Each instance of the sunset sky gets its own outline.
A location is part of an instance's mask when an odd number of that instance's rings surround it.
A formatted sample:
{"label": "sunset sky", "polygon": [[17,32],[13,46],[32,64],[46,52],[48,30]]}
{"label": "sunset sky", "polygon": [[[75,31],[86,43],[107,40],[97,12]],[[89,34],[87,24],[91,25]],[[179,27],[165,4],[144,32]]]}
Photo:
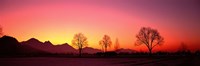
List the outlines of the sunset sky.
{"label": "sunset sky", "polygon": [[196,0],[165,0],[167,1],[161,0],[68,0],[8,0],[0,0],[0,24],[3,29],[3,33],[6,35],[12,36],[16,38],[20,41],[25,41],[33,37],[38,39],[43,42],[48,40],[55,44],[69,43],[71,46],[71,41],[73,38],[74,34],[81,32],[88,38],[89,47],[97,48],[100,49],[99,42],[103,37],[106,34],[110,36],[113,43],[112,47],[108,50],[113,50],[116,38],[118,38],[121,48],[127,48],[136,50],[141,51],[145,51],[146,49],[145,45],[137,46],[134,45],[136,39],[136,35],[139,31],[141,27],[151,27],[158,30],[165,40],[165,43],[159,47],[155,47],[154,51],[176,51],[182,41],[187,45],[189,50],[200,50],[200,1]]}

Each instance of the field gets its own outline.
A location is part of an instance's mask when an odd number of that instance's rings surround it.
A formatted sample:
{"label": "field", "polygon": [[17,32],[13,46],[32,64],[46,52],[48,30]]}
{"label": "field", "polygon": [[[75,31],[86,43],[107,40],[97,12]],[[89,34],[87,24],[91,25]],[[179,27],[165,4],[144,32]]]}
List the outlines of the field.
{"label": "field", "polygon": [[0,58],[0,66],[199,66],[200,60],[200,58],[198,57],[171,57],[153,58],[67,58],[49,57],[27,57],[25,58]]}

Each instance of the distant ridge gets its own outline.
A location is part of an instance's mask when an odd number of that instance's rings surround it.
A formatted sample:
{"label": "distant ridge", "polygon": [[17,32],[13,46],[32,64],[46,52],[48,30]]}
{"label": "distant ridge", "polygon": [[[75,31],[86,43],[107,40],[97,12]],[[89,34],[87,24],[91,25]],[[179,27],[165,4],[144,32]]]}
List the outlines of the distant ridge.
{"label": "distant ridge", "polygon": [[47,52],[36,49],[29,46],[20,44],[16,38],[9,36],[4,36],[0,38],[0,55],[9,55],[24,54],[43,54],[47,53]]}
{"label": "distant ridge", "polygon": [[67,43],[62,44],[58,45],[54,45],[49,41],[45,41],[44,43],[34,38],[32,38],[26,41],[21,42],[22,45],[27,45],[40,50],[52,53],[76,53],[77,52],[76,49],[75,49],[72,47]]}
{"label": "distant ridge", "polygon": [[86,47],[84,48],[83,49],[83,53],[93,54],[99,52],[103,52],[101,50],[92,48],[90,47]]}
{"label": "distant ridge", "polygon": [[[13,54],[46,54],[50,53],[57,54],[77,54],[78,52],[78,50],[77,50],[71,46],[67,43],[59,44],[57,45],[53,44],[49,41],[42,42],[35,38],[30,38],[30,39],[26,41],[18,42],[19,41],[15,38],[10,36],[4,36],[0,38],[0,54],[8,54],[12,55]],[[83,49],[83,53],[93,54],[99,52],[101,52],[101,50],[92,48],[90,47],[86,47],[84,48]]]}

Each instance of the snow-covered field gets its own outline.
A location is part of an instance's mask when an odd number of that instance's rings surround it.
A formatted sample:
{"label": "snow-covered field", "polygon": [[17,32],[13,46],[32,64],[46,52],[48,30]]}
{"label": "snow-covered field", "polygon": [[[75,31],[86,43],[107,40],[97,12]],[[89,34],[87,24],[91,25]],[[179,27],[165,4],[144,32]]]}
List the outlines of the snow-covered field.
{"label": "snow-covered field", "polygon": [[32,57],[28,58],[0,58],[0,66],[199,66],[200,60],[199,56],[197,59],[196,57],[192,58],[160,58],[128,58],[64,58],[46,57]]}

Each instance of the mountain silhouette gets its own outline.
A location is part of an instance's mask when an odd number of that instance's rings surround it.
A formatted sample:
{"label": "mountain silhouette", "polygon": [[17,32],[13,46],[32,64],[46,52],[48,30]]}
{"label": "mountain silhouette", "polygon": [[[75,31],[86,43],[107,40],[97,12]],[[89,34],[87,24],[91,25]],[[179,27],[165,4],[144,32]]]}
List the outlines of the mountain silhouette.
{"label": "mountain silhouette", "polygon": [[18,48],[20,44],[15,38],[8,36],[4,36],[0,38],[0,53],[3,54],[16,54],[18,52]]}
{"label": "mountain silhouette", "polygon": [[4,36],[0,38],[0,51],[1,55],[9,55],[24,54],[37,54],[48,53],[31,47],[26,45],[21,45],[16,38],[9,36]]}
{"label": "mountain silhouette", "polygon": [[[35,38],[32,38],[26,41],[19,42],[16,38],[9,36],[4,36],[0,38],[0,54],[3,55],[3,54],[5,55],[9,55],[24,54],[46,54],[51,53],[56,54],[54,53],[59,54],[75,54],[73,53],[77,54],[78,52],[78,50],[77,50],[71,46],[67,43],[61,44],[56,44],[58,45],[53,44],[49,41],[42,42]],[[99,52],[101,52],[101,50],[92,48],[90,47],[86,47],[84,48],[83,49],[83,53],[93,54]]]}
{"label": "mountain silhouette", "polygon": [[76,53],[77,52],[76,49],[75,49],[72,47],[67,43],[57,45],[53,45],[50,41],[45,41],[44,43],[34,38],[32,38],[26,41],[21,42],[22,45],[27,45],[40,50],[52,53]]}
{"label": "mountain silhouette", "polygon": [[54,52],[59,53],[75,53],[79,52],[67,43],[63,43],[65,44],[55,45],[54,46],[55,49],[51,50]]}
{"label": "mountain silhouette", "polygon": [[83,47],[83,51],[82,49],[83,53],[93,54],[99,52],[103,52],[101,50],[92,48],[90,47],[85,47],[84,49]]}

